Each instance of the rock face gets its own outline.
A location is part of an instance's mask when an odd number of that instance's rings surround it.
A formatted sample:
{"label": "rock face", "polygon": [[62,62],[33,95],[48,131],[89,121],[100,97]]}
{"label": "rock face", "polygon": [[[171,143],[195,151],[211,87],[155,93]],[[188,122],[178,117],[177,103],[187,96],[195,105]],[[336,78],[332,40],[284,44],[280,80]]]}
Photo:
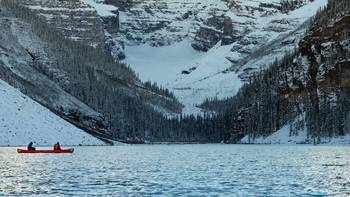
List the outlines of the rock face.
{"label": "rock face", "polygon": [[102,22],[103,27],[105,36],[105,48],[108,53],[111,53],[112,57],[116,60],[121,60],[125,58],[124,46],[123,41],[115,39],[116,35],[120,30],[119,13],[119,11],[117,7],[111,5],[101,4],[101,1],[95,0],[80,0],[83,2],[87,5],[89,5],[96,10],[97,14],[100,18]]}
{"label": "rock face", "polygon": [[125,54],[124,47],[124,43],[115,39],[110,33],[106,32],[105,33],[105,39],[106,37],[105,43],[105,47],[108,53],[109,52],[110,52],[112,56],[115,60],[121,60],[125,59],[126,55]]}
{"label": "rock face", "polygon": [[236,35],[234,34],[235,32],[233,27],[233,23],[232,19],[228,16],[216,16],[209,18],[205,24],[205,26],[201,26],[200,28],[197,32],[193,42],[192,45],[193,48],[200,51],[207,51],[215,45],[220,41],[221,41],[221,45],[228,45],[233,43],[237,40],[239,39],[240,35]]}
{"label": "rock face", "polygon": [[234,30],[233,32],[234,27],[233,26],[233,22],[231,18],[227,16],[225,18],[224,16],[223,27],[222,43],[221,44],[223,45],[227,45],[231,44],[236,41],[236,39],[234,35],[233,36]]}
{"label": "rock face", "polygon": [[[107,0],[103,1],[95,0],[82,0],[85,1],[91,1],[100,6],[115,6],[119,11],[119,33],[106,29],[117,42],[129,45],[136,45],[147,44],[151,46],[158,47],[169,45],[185,40],[189,41],[194,49],[206,52],[219,42],[224,46],[234,44],[231,49],[232,53],[226,57],[237,62],[241,59],[246,59],[254,50],[271,41],[281,34],[289,33],[299,27],[306,19],[293,14],[289,16],[291,12],[306,6],[314,1],[305,0],[288,2],[282,2],[271,0],[261,2],[249,0],[243,2],[230,0],[210,2],[195,0],[188,1],[184,0],[175,1],[163,0],[151,0],[147,1],[137,0]],[[112,18],[104,20],[106,24],[115,24]],[[318,0],[321,4],[316,4],[316,6],[322,5],[323,0]],[[240,62],[242,68],[244,62]]]}
{"label": "rock face", "polygon": [[37,13],[37,15],[44,17],[48,23],[54,25],[57,29],[63,33],[65,37],[75,41],[79,41],[95,47],[101,45],[105,41],[104,33],[99,16],[97,15],[95,10],[91,7],[85,4],[78,0],[23,0],[22,3]]}
{"label": "rock face", "polygon": [[110,52],[115,59],[118,60],[125,58],[123,44],[119,41],[113,39],[111,35],[118,33],[119,29],[119,13],[117,8],[107,7],[107,11],[102,11],[94,7],[97,4],[91,0],[82,1],[78,0],[33,0],[25,0],[20,3],[22,3],[34,11],[38,15],[44,17],[48,23],[54,26],[68,38],[75,41],[78,41],[91,46],[96,47],[100,46],[105,48],[107,52]]}
{"label": "rock face", "polygon": [[134,2],[133,0],[105,0],[103,1],[107,4],[113,5],[119,8],[120,8],[121,11],[124,11],[131,8],[133,6]]}
{"label": "rock face", "polygon": [[194,40],[194,43],[192,43],[192,47],[197,50],[206,52],[207,51],[216,44],[220,40],[222,32],[216,30],[209,27],[200,27],[199,31],[198,31]]}
{"label": "rock face", "polygon": [[[325,143],[335,137],[348,136],[350,125],[350,79],[350,2],[345,0],[328,1],[328,7],[318,13],[315,17],[311,26],[304,37],[300,40],[298,48],[292,53],[286,56],[279,62],[274,63],[271,68],[254,77],[251,83],[242,88],[240,93],[230,101],[234,103],[232,108],[234,112],[229,116],[232,117],[231,131],[228,135],[229,141],[234,142],[245,136],[245,140],[264,138],[274,132],[287,127],[289,136],[304,134],[304,143]],[[229,104],[230,102],[220,104]],[[348,137],[346,137],[348,145]]]}
{"label": "rock face", "polygon": [[349,7],[350,3],[343,3],[343,7],[339,7],[340,2],[330,2],[328,9],[321,13],[326,16],[318,15],[314,25],[308,34],[299,44],[299,52],[297,57],[295,58],[294,63],[284,74],[288,77],[288,84],[285,84],[287,95],[297,95],[300,97],[307,95],[308,107],[304,110],[307,115],[304,121],[307,122],[309,132],[311,136],[341,136],[347,133],[350,127],[348,116],[350,110],[350,106],[347,100],[350,96],[349,92],[350,86],[350,81],[349,79],[350,73],[350,13],[344,7]]}
{"label": "rock face", "polygon": [[307,90],[311,94],[315,94],[317,98],[322,97],[320,94],[331,94],[339,88],[350,88],[348,75],[349,76],[350,72],[349,68],[350,64],[350,16],[348,12],[344,12],[341,16],[331,20],[331,19],[326,20],[320,16],[316,16],[321,19],[316,20],[314,25],[306,36],[299,42],[299,53],[293,65],[286,73],[289,77],[289,82],[288,86],[293,90]]}
{"label": "rock face", "polygon": [[146,43],[152,46],[160,46],[169,45],[181,41],[185,39],[194,37],[196,30],[199,26],[196,22],[211,16],[207,13],[222,9],[224,2],[218,2],[219,5],[208,6],[208,4],[197,0],[189,1],[170,1],[164,0],[158,1],[154,0],[146,1],[136,0],[132,1],[126,0],[121,1],[117,0],[107,0],[103,3],[117,6],[121,14],[120,21],[120,30],[119,39],[124,40],[129,44],[141,44]]}
{"label": "rock face", "polygon": [[119,29],[119,12],[117,11],[114,12],[115,15],[109,16],[104,16],[100,17],[102,18],[103,25],[105,30],[109,33],[118,33]]}
{"label": "rock face", "polygon": [[[151,0],[147,1],[137,0],[132,1],[130,0],[105,0],[104,4],[112,5],[118,8],[121,14],[120,21],[120,30],[119,39],[124,40],[130,44],[142,44],[146,43],[152,46],[161,46],[168,45],[187,39],[192,40],[192,45],[196,50],[206,51],[215,45],[218,41],[222,40],[222,45],[230,44],[236,41],[249,31],[254,30],[258,24],[254,20],[260,17],[264,17],[268,18],[270,16],[288,12],[299,8],[310,2],[309,0],[304,0],[293,3],[280,2],[272,0],[266,3],[257,1],[257,2],[250,1],[242,2],[231,0],[211,2],[207,2],[196,0],[187,1],[183,0],[178,1],[158,0]],[[273,31],[278,32],[282,30],[286,31],[291,30],[289,26],[277,28],[271,22],[271,26],[265,27],[267,31]]]}

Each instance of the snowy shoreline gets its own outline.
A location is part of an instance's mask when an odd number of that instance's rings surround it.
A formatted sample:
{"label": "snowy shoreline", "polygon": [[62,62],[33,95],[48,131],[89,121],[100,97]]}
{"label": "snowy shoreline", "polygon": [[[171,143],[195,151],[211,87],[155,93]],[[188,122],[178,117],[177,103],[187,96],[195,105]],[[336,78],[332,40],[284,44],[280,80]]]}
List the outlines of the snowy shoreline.
{"label": "snowy shoreline", "polygon": [[333,143],[323,143],[319,144],[307,143],[212,143],[190,142],[150,142],[152,143],[136,144],[129,144],[132,145],[203,145],[207,144],[214,145],[261,145],[280,146],[350,146],[350,143],[346,143],[342,144],[341,143],[337,144]]}

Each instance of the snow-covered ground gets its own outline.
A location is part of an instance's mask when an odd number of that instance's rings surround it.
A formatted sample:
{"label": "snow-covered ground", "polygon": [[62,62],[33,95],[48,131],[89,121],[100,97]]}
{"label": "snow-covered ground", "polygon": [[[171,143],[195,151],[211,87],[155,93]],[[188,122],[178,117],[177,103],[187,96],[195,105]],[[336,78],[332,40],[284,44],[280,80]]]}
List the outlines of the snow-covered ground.
{"label": "snow-covered ground", "polygon": [[14,88],[0,79],[0,146],[14,146],[27,145],[31,140],[37,145],[48,145],[50,146],[59,141],[63,145],[105,145],[105,143],[77,128],[73,125],[62,119],[47,109],[23,94],[18,90]]}
{"label": "snow-covered ground", "polygon": [[[154,47],[147,45],[131,46],[127,46],[125,51],[127,55],[126,62],[138,73],[140,78],[145,81],[149,80],[154,81],[174,92],[176,96],[185,106],[183,113],[187,114],[200,113],[200,110],[194,105],[199,104],[207,98],[215,97],[222,98],[229,97],[236,93],[242,84],[236,73],[231,72],[225,75],[218,74],[230,65],[228,60],[225,61],[225,52],[228,51],[230,46],[220,46],[220,43],[212,49],[205,53],[194,50],[188,41],[183,41],[169,46],[158,47]],[[187,70],[192,67],[198,67],[200,66],[203,72],[193,72],[191,79],[186,81],[181,73],[183,70]],[[214,80],[207,81],[204,75],[206,74]],[[216,65],[216,61],[224,59],[224,63]]]}
{"label": "snow-covered ground", "polygon": [[[223,64],[215,65],[218,60],[225,59],[226,51],[229,51],[229,46],[220,46],[220,43],[212,49],[205,53],[194,50],[188,41],[183,41],[169,46],[157,47],[153,47],[146,44],[137,46],[126,46],[125,52],[128,54],[125,61],[138,73],[141,80],[148,81],[146,80],[155,81],[164,87],[166,87],[173,91],[179,100],[185,104],[183,114],[200,113],[200,111],[195,105],[201,103],[205,98],[212,97],[224,98],[231,96],[236,93],[242,84],[237,75],[238,74],[232,72],[225,75],[219,75],[219,73],[230,65],[227,59]],[[194,72],[191,76],[191,81],[185,81],[182,72],[183,70],[187,70],[192,67],[198,67],[200,66],[203,72]],[[212,78],[213,78],[216,83],[212,81],[208,81],[201,77],[206,74]]]}
{"label": "snow-covered ground", "polygon": [[127,57],[125,61],[138,73],[141,80],[145,81],[149,80],[151,81],[155,81],[163,86],[172,86],[174,82],[181,73],[181,71],[186,69],[200,59],[205,53],[199,52],[193,49],[188,41],[181,41],[183,42],[172,44],[174,45],[159,47],[152,47],[147,44],[135,46],[126,46],[125,51],[127,53]]}
{"label": "snow-covered ground", "polygon": [[[251,140],[249,136],[245,136],[242,140],[241,138],[241,143],[248,144],[306,144],[304,143],[312,144],[314,140],[309,140],[307,136],[307,132],[305,130],[303,131],[299,131],[297,135],[290,135],[290,125],[287,125],[282,128],[269,136],[252,139]],[[336,137],[328,138],[324,137],[320,139],[320,144],[335,145],[350,145],[350,134],[347,134],[349,135]]]}
{"label": "snow-covered ground", "polygon": [[305,143],[305,142],[307,138],[307,132],[305,131],[299,131],[297,135],[290,135],[290,127],[291,126],[287,125],[282,128],[269,136],[265,137],[261,137],[253,139],[252,140],[249,136],[245,136],[242,140],[241,138],[241,143],[264,144],[296,144]]}

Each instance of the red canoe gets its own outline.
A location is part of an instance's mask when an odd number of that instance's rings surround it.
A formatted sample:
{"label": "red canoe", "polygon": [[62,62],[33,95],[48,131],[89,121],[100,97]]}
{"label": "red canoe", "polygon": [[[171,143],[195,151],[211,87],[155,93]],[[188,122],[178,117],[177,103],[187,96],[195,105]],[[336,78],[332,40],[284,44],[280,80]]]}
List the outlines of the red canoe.
{"label": "red canoe", "polygon": [[17,149],[17,152],[20,153],[73,153],[74,151],[74,149],[70,149],[54,150],[31,150]]}

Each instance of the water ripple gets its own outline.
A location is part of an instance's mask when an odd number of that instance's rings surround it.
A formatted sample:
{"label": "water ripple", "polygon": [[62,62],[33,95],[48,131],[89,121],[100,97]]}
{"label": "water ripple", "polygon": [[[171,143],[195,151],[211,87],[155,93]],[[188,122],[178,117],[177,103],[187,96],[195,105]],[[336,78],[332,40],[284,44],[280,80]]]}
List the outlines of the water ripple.
{"label": "water ripple", "polygon": [[0,148],[0,195],[11,196],[87,196],[227,196],[348,196],[350,192],[350,156],[348,147],[281,146],[217,145],[136,145],[134,146],[110,147],[77,147],[75,153],[71,155],[27,155],[17,154],[14,148]]}

